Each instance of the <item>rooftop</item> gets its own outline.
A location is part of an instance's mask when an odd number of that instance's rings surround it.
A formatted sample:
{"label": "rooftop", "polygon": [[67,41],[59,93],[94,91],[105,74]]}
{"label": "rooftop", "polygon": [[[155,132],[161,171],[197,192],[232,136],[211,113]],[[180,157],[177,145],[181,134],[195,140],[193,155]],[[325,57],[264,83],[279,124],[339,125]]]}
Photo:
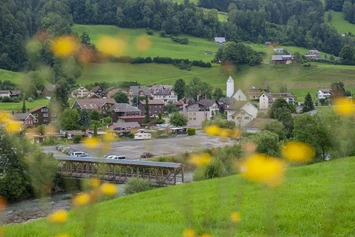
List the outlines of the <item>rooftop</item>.
{"label": "rooftop", "polygon": [[116,102],[115,100],[111,98],[106,98],[108,99],[79,99],[76,101],[78,105],[79,105],[81,109],[100,109],[104,104],[108,103],[112,104],[116,104]]}
{"label": "rooftop", "polygon": [[126,103],[117,103],[111,107],[108,111],[111,112],[111,111],[118,112],[140,112],[142,111],[138,109],[138,108]]}
{"label": "rooftop", "polygon": [[149,88],[146,86],[130,86],[130,91],[134,94],[132,95],[136,96],[140,94],[140,92],[142,92],[146,95],[150,95],[151,94]]}
{"label": "rooftop", "polygon": [[248,128],[254,128],[263,129],[265,125],[269,122],[274,121],[274,119],[266,118],[257,118],[253,119],[250,123],[245,126]]}
{"label": "rooftop", "polygon": [[[161,100],[156,99],[152,100],[149,100],[148,103],[150,105],[156,105],[156,104],[160,105],[164,105],[165,103]],[[145,101],[140,101],[140,104],[145,104]]]}

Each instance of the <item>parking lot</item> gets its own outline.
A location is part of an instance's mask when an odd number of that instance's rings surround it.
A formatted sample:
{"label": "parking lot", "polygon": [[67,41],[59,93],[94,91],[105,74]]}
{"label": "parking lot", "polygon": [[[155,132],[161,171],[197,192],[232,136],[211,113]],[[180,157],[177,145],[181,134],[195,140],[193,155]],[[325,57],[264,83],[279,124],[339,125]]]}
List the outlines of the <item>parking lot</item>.
{"label": "parking lot", "polygon": [[[218,147],[227,145],[231,145],[236,143],[236,141],[227,140],[226,142],[221,141],[219,137],[210,137],[199,131],[196,136],[180,136],[172,138],[160,139],[156,139],[141,141],[129,140],[131,141],[121,141],[112,143],[112,148],[109,154],[120,155],[126,156],[126,159],[132,159],[130,160],[140,159],[141,153],[149,152],[159,156],[176,154],[182,152],[188,152],[200,150],[206,148]],[[99,156],[100,154],[95,150],[90,150],[86,148],[83,144],[75,144],[69,146],[79,151],[83,151],[87,153],[91,156]],[[47,146],[43,147],[44,151],[54,152],[54,155],[63,156],[64,154],[56,150],[55,146]]]}

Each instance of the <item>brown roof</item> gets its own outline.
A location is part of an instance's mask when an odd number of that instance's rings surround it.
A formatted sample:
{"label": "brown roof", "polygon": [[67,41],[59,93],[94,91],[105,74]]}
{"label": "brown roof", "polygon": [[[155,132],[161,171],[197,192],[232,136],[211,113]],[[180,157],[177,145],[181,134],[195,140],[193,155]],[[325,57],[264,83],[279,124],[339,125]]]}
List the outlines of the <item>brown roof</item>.
{"label": "brown roof", "polygon": [[33,116],[29,113],[18,113],[14,114],[14,117],[18,120],[22,121],[26,120],[26,119],[29,115]]}
{"label": "brown roof", "polygon": [[78,105],[79,105],[81,109],[99,109],[104,105],[107,103],[114,104],[116,104],[116,102],[115,100],[110,98],[105,99],[101,99],[102,98],[98,99],[79,99],[76,101]]}
{"label": "brown roof", "polygon": [[108,111],[111,112],[111,111],[118,112],[140,112],[142,111],[138,109],[138,108],[126,103],[117,103],[111,107]]}
{"label": "brown roof", "polygon": [[274,121],[274,119],[266,118],[256,118],[254,119],[250,122],[250,123],[245,126],[248,128],[256,128],[260,129],[264,128],[265,125],[269,122]]}
{"label": "brown roof", "polygon": [[48,107],[46,106],[39,106],[37,107],[32,109],[27,112],[31,113],[37,111],[45,107]]}
{"label": "brown roof", "polygon": [[230,106],[230,107],[225,110],[240,110],[244,105],[248,103],[248,101],[234,101]]}
{"label": "brown roof", "polygon": [[203,99],[204,100],[197,101],[197,103],[205,107],[209,107],[213,105],[216,101],[215,100]]}
{"label": "brown roof", "polygon": [[[154,100],[149,100],[148,103],[150,105],[155,104],[164,105],[164,102],[161,100],[156,99]],[[145,104],[145,101],[140,101],[141,104]]]}

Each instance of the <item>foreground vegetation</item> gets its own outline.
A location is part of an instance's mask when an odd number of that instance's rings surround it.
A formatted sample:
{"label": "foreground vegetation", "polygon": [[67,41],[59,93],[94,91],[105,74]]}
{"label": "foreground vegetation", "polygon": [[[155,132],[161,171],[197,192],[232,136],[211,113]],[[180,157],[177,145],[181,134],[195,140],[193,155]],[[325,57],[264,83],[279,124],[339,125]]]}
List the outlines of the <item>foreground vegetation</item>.
{"label": "foreground vegetation", "polygon": [[[89,213],[97,213],[95,236],[181,236],[184,228],[192,228],[201,233],[210,233],[214,236],[237,236],[318,236],[331,235],[335,233],[339,236],[351,236],[353,232],[353,225],[355,218],[352,212],[355,206],[352,198],[355,194],[352,186],[355,181],[352,171],[355,167],[355,158],[346,158],[302,167],[290,168],[287,173],[284,185],[274,190],[267,190],[261,186],[244,181],[238,176],[233,176],[160,189],[137,194],[98,204]],[[41,220],[20,225],[5,226],[5,236],[29,236],[37,237],[48,236],[52,234],[46,220]],[[69,223],[61,230],[73,236],[82,236],[82,230],[83,223],[78,212],[74,211],[70,214]],[[242,217],[240,224],[236,226],[231,223],[229,217],[233,211],[239,211]]]}

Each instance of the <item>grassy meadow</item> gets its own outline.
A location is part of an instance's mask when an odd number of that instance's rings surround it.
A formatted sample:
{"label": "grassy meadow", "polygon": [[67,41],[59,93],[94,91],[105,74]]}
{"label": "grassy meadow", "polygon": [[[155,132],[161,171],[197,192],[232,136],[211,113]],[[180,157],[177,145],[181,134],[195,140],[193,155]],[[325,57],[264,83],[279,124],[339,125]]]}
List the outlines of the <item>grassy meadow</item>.
{"label": "grassy meadow", "polygon": [[[355,177],[353,173],[355,166],[355,158],[345,158],[332,161],[287,169],[285,183],[280,187],[273,190],[243,180],[238,175],[159,189],[124,197],[98,204],[86,210],[85,214],[75,210],[70,212],[68,223],[57,229],[62,233],[66,233],[74,237],[83,236],[83,229],[85,224],[81,218],[96,215],[96,220],[95,230],[92,236],[99,237],[128,236],[163,237],[167,236],[180,237],[185,228],[195,229],[199,234],[208,233],[214,236],[307,236],[311,237],[324,236],[353,236],[355,217],[353,213],[355,206],[355,192],[354,187]],[[41,237],[54,236],[54,226],[48,226],[46,219],[18,225],[4,226],[5,236],[28,237]],[[234,211],[241,212],[241,222],[237,225],[232,224],[229,217]]]}
{"label": "grassy meadow", "polygon": [[[338,33],[342,34],[346,33],[347,35],[350,31],[353,34],[355,34],[355,24],[350,23],[344,19],[344,16],[342,12],[332,12],[332,21],[329,23],[331,24],[337,29]],[[327,21],[327,16],[328,12],[325,12],[324,16],[326,21]]]}
{"label": "grassy meadow", "polygon": [[[23,106],[22,101],[21,102],[15,103],[0,103],[0,110],[8,110],[21,111]],[[39,106],[44,106],[49,104],[49,100],[45,99],[38,99],[40,100],[35,100],[32,102],[27,102],[26,100],[26,107],[27,109],[31,109],[35,108]]]}
{"label": "grassy meadow", "polygon": [[[170,38],[161,38],[158,31],[152,36],[148,36],[145,29],[132,29],[120,28],[116,26],[102,25],[75,25],[71,29],[80,34],[84,31],[89,34],[92,43],[96,44],[100,37],[104,35],[115,36],[126,39],[127,45],[124,55],[135,57],[154,57],[158,56],[163,57],[180,58],[194,60],[202,60],[209,63],[214,57],[214,55],[208,55],[204,53],[209,50],[214,52],[218,51],[219,46],[212,41],[209,41],[205,39],[183,35],[178,37],[185,37],[189,39],[189,44],[185,45],[173,42]],[[136,49],[136,39],[141,36],[147,36],[151,42],[151,48],[144,52],[138,52]]]}
{"label": "grassy meadow", "polygon": [[9,70],[0,69],[0,81],[3,81],[8,80],[12,82],[17,84],[21,84],[23,76],[23,74],[18,72],[8,71]]}

